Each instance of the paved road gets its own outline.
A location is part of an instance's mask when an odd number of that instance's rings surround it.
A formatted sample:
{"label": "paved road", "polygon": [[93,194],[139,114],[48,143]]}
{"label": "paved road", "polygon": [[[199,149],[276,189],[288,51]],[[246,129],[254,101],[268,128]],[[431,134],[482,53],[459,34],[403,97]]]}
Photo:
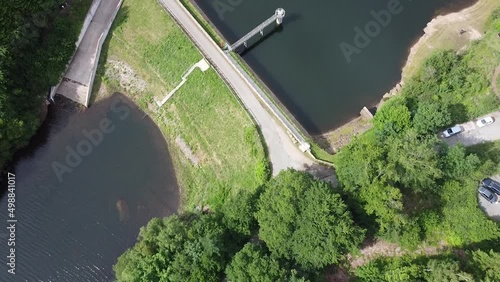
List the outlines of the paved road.
{"label": "paved road", "polygon": [[294,144],[291,139],[285,131],[257,99],[255,90],[243,77],[222,51],[219,46],[217,46],[185,8],[176,0],[158,0],[167,10],[191,38],[207,59],[211,64],[233,89],[245,106],[251,113],[260,127],[267,145],[271,163],[275,174],[284,169],[291,167],[300,170],[304,170],[313,165],[313,161],[307,157],[298,149],[298,145]]}
{"label": "paved road", "polygon": [[100,51],[100,47],[105,39],[110,26],[113,21],[118,9],[121,4],[121,0],[102,0],[98,6],[93,17],[67,70],[56,92],[57,93],[83,105],[87,106],[89,98],[88,96],[91,91],[92,84],[98,62]]}
{"label": "paved road", "polygon": [[492,141],[500,140],[500,112],[496,112],[488,115],[492,116],[496,119],[494,123],[484,127],[480,128],[475,124],[476,120],[465,123],[460,125],[464,131],[454,136],[447,138],[442,139],[449,145],[453,145],[460,142],[465,146],[469,146]]}
{"label": "paved road", "polygon": [[[493,116],[495,120],[495,123],[479,128],[476,124],[477,119],[460,125],[464,131],[454,136],[447,138],[441,138],[449,145],[453,145],[461,142],[465,147],[492,141],[500,140],[500,112],[496,112],[485,116]],[[490,204],[488,201],[478,194],[479,200],[479,205],[484,212],[493,220],[500,221],[500,204]],[[493,179],[500,181],[500,176],[494,176]]]}
{"label": "paved road", "polygon": [[[496,221],[500,221],[500,203],[494,204],[489,203],[486,199],[478,194],[479,200],[479,205],[484,212],[491,218]],[[492,179],[499,181],[500,181],[500,175],[497,175],[492,177]]]}

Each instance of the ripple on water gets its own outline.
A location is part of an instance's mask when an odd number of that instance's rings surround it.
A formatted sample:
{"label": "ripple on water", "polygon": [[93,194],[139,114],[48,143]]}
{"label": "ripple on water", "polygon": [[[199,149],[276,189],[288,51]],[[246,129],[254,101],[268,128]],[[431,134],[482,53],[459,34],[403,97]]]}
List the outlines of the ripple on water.
{"label": "ripple on water", "polygon": [[[17,187],[16,200],[17,205],[16,216],[18,220],[16,239],[17,269],[16,281],[109,281],[113,279],[112,266],[120,254],[134,244],[140,227],[144,225],[153,217],[165,216],[177,210],[178,202],[178,188],[166,144],[160,131],[150,119],[123,95],[115,94],[111,98],[97,103],[82,113],[68,108],[73,106],[58,98],[47,119],[26,150],[19,152],[10,170],[16,174]],[[66,147],[76,148],[81,140],[86,140],[82,130],[89,131],[98,128],[102,119],[109,119],[115,128],[111,133],[103,135],[102,142],[92,148],[92,152],[83,158],[82,162],[69,173],[65,174],[61,183],[51,166],[56,161],[64,164],[67,153]],[[0,200],[0,206],[5,207],[7,199],[5,193]],[[6,244],[1,244],[0,253],[7,253]],[[0,220],[6,221],[6,213],[0,213]],[[122,112],[113,112],[113,105]],[[0,232],[0,237],[6,238],[7,234]],[[0,282],[8,277],[0,275]]]}

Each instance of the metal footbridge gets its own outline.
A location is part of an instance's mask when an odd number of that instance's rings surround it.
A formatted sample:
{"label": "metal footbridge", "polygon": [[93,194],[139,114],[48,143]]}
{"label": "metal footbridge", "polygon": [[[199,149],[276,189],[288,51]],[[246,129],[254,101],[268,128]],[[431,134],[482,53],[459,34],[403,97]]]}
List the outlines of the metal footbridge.
{"label": "metal footbridge", "polygon": [[247,48],[247,41],[259,33],[262,37],[264,34],[264,29],[275,22],[277,24],[275,25],[280,25],[283,21],[283,19],[285,15],[285,10],[282,8],[278,8],[272,16],[253,29],[240,39],[228,47],[228,51],[233,51],[240,46],[243,45]]}

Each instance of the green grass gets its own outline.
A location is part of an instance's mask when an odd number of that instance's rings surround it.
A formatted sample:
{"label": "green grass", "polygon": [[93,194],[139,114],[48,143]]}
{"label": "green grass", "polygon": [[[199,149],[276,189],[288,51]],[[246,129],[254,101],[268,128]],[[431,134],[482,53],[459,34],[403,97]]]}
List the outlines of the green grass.
{"label": "green grass", "polygon": [[[161,129],[168,143],[182,195],[183,208],[188,209],[202,205],[209,205],[213,208],[221,205],[229,193],[234,193],[241,189],[255,190],[267,177],[262,175],[262,163],[267,164],[266,156],[257,131],[250,118],[232,92],[212,68],[203,73],[198,69],[192,72],[187,81],[160,110],[153,101],[153,97],[160,99],[180,82],[181,75],[191,66],[200,60],[202,56],[183,32],[155,0],[126,0],[119,14],[109,44],[107,68],[111,59],[124,62],[130,66],[140,78],[147,82],[147,90],[142,93],[124,93],[134,99],[153,119]],[[199,165],[193,165],[181,150],[175,141],[177,137],[182,138],[199,161]],[[108,77],[104,77],[108,88],[120,90],[117,82]]]}
{"label": "green grass", "polygon": [[314,142],[311,142],[311,152],[315,158],[321,161],[326,162],[333,166],[334,160],[334,155],[333,155],[329,153]]}

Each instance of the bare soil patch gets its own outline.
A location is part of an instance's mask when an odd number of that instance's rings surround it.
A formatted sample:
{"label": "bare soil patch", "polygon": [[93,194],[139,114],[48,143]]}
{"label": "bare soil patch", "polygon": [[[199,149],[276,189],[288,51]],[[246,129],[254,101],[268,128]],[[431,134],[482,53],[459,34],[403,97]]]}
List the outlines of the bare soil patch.
{"label": "bare soil patch", "polygon": [[370,121],[362,117],[359,117],[332,131],[326,133],[315,138],[317,143],[332,154],[336,152],[344,146],[350,143],[353,138],[365,132],[370,129],[372,125]]}
{"label": "bare soil patch", "polygon": [[498,80],[500,73],[500,66],[498,66],[495,70],[492,80],[492,87],[495,94],[500,98],[500,92],[498,88],[499,83],[500,84]]}
{"label": "bare soil patch", "polygon": [[177,136],[177,138],[175,140],[176,143],[179,147],[187,159],[188,158],[194,165],[198,165],[199,161],[199,160],[195,155],[190,148],[183,139],[179,136]]}
{"label": "bare soil patch", "polygon": [[459,12],[438,16],[428,23],[424,30],[424,34],[410,50],[407,61],[402,71],[402,81],[414,74],[425,59],[429,57],[435,50],[442,49],[451,49],[456,51],[463,50],[472,41],[481,39],[484,31],[484,26],[490,14],[495,8],[500,6],[500,2],[496,0],[479,0],[476,4]]}
{"label": "bare soil patch", "polygon": [[106,76],[117,81],[122,89],[129,93],[139,93],[144,92],[147,88],[147,83],[137,75],[135,71],[129,65],[124,62],[109,59],[107,62],[107,67],[105,72]]}
{"label": "bare soil patch", "polygon": [[[369,242],[365,244],[364,248],[361,249],[361,254],[362,255],[350,258],[350,263],[352,268],[356,268],[361,266],[376,258],[381,257],[394,257],[401,256],[406,254],[410,254],[410,252],[402,249],[399,245],[391,243],[382,240],[378,240],[374,242]],[[430,246],[422,245],[412,252],[411,253],[425,256],[434,255],[439,253],[446,249],[446,245],[442,242],[436,246]]]}

